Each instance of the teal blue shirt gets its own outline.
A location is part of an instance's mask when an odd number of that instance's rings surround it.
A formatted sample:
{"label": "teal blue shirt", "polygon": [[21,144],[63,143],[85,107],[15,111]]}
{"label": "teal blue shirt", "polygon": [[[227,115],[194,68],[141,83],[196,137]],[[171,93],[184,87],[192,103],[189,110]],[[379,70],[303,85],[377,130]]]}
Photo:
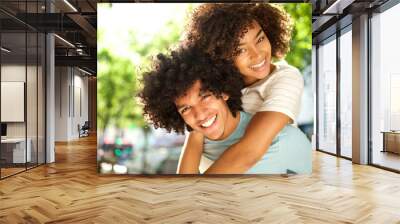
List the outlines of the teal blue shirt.
{"label": "teal blue shirt", "polygon": [[[291,125],[286,125],[274,139],[268,150],[260,160],[251,168],[246,173],[273,174],[281,174],[290,172],[301,173],[311,173],[312,154],[311,145],[309,141],[302,131]],[[240,114],[240,120],[234,131],[225,139],[216,141],[207,139],[204,142],[204,150],[203,152],[204,156],[213,161],[217,160],[226,149],[240,140],[244,134],[252,116],[251,114],[241,111]]]}

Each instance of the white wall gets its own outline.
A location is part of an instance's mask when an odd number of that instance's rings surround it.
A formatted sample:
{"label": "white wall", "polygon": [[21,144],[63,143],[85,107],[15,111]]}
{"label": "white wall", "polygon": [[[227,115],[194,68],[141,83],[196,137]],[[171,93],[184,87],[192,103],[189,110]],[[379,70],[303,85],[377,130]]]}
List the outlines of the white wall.
{"label": "white wall", "polygon": [[83,125],[88,119],[88,78],[83,76],[84,74],[75,68],[69,67],[56,67],[56,82],[55,105],[56,128],[55,139],[57,141],[67,141],[79,138],[78,128],[78,124]]}
{"label": "white wall", "polygon": [[[1,81],[16,81],[25,82],[26,69],[25,65],[2,65],[1,68]],[[25,122],[7,122],[7,136],[10,137],[25,137]],[[32,66],[28,66],[27,68],[28,73],[32,71],[34,69]],[[33,93],[27,93],[28,96],[33,96]],[[1,108],[1,110],[7,110],[7,108]],[[36,91],[34,94],[35,94],[36,97]]]}
{"label": "white wall", "polygon": [[[44,144],[45,146],[44,137],[44,127],[45,123],[44,118],[44,88],[42,68],[41,66],[33,66],[29,65],[27,66],[19,64],[3,64],[1,67],[2,82],[22,82],[26,83],[26,105],[22,106],[21,110],[22,114],[26,112],[27,119],[22,122],[7,122],[7,137],[12,138],[24,138],[26,134],[31,143],[30,147],[31,149],[32,161],[36,163],[36,158],[39,158],[39,163],[44,163]],[[8,107],[2,107],[1,110],[13,113],[12,111],[6,111],[13,109]],[[7,96],[2,95],[2,98]],[[37,157],[37,152],[40,155]],[[26,76],[28,80],[25,80]]]}
{"label": "white wall", "polygon": [[68,102],[69,98],[68,93],[68,89],[70,81],[70,78],[68,74],[69,69],[66,67],[56,67],[55,70],[55,141],[68,141],[68,115],[69,117],[68,110]]}
{"label": "white wall", "polygon": [[72,115],[73,119],[71,120],[72,124],[71,135],[77,137],[79,133],[78,132],[78,127],[77,129],[78,124],[83,125],[85,121],[88,121],[88,78],[86,77],[81,76],[82,73],[78,70],[74,69],[74,80],[73,84],[74,88],[74,93],[73,91],[74,96],[70,96],[74,98],[74,106],[71,111],[72,111]]}

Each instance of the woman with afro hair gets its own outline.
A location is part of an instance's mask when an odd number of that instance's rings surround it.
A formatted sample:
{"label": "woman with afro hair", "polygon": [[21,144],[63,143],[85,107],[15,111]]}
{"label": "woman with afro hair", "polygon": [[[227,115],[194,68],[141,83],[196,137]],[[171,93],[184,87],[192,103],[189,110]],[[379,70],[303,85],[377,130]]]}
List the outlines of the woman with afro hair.
{"label": "woman with afro hair", "polygon": [[[196,8],[192,14],[187,29],[187,38],[184,44],[195,46],[206,52],[215,60],[222,59],[226,60],[238,69],[242,76],[245,86],[242,90],[242,108],[247,112],[254,114],[241,140],[227,149],[216,161],[207,161],[204,157],[199,171],[211,174],[226,173],[244,173],[258,162],[268,150],[272,150],[274,142],[279,141],[278,135],[287,124],[294,123],[299,112],[301,97],[304,85],[303,79],[298,69],[282,61],[275,63],[271,61],[283,59],[289,49],[293,24],[288,14],[279,6],[267,3],[229,4],[219,3],[221,4],[203,4]],[[188,136],[180,157],[183,158],[192,151],[199,151],[203,149],[204,135],[192,130]],[[198,168],[189,163],[185,163],[181,158],[178,168],[177,173],[191,173]],[[311,163],[311,147],[308,161]]]}

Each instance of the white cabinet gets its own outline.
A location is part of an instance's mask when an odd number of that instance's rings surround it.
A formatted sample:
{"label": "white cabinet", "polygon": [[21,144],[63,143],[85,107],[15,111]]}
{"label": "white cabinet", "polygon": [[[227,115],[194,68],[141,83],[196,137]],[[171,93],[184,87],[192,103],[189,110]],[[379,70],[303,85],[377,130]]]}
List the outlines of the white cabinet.
{"label": "white cabinet", "polygon": [[[6,138],[8,139],[3,139],[1,140],[1,144],[7,147],[12,147],[12,162],[15,163],[21,163],[30,162],[33,160],[31,159],[32,155],[31,152],[32,142],[30,138],[27,139],[27,146],[26,155],[25,152],[25,138]],[[27,161],[24,160],[27,158]]]}

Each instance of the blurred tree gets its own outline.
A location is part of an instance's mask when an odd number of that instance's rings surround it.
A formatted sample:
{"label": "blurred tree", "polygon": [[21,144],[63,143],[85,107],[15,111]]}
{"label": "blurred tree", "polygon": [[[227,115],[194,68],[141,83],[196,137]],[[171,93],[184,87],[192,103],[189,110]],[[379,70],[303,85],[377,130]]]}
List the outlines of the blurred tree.
{"label": "blurred tree", "polygon": [[296,67],[301,71],[308,66],[311,65],[312,36],[311,29],[312,25],[311,21],[312,11],[312,7],[311,3],[287,3],[283,4],[284,8],[291,16],[295,26],[293,31],[291,44],[290,45],[290,51],[286,57],[286,61],[290,64]]}
{"label": "blurred tree", "polygon": [[[178,22],[169,21],[159,33],[146,43],[138,42],[135,32],[130,31],[130,40],[129,47],[130,51],[134,52],[135,56],[138,60],[133,60],[114,55],[111,50],[106,47],[101,49],[98,55],[98,112],[98,124],[102,131],[110,125],[120,128],[135,126],[146,128],[147,126],[142,114],[142,107],[138,105],[139,103],[135,98],[140,87],[139,83],[142,73],[150,68],[152,59],[151,57],[159,53],[163,53],[167,52],[169,48],[178,42],[183,29]],[[98,35],[99,41],[103,41],[102,37],[104,30],[99,30]],[[104,47],[108,45],[103,43]]]}
{"label": "blurred tree", "polygon": [[134,124],[142,126],[144,124],[141,112],[134,98],[137,88],[136,73],[130,61],[126,59],[120,58],[113,55],[106,49],[103,49],[98,55],[99,66],[98,81],[98,125],[102,130],[110,124],[120,127],[125,127]]}
{"label": "blurred tree", "polygon": [[138,42],[134,32],[130,32],[131,38],[129,45],[132,52],[135,52],[136,56],[139,60],[134,64],[138,70],[139,79],[141,78],[140,75],[145,71],[151,68],[151,63],[154,56],[161,53],[167,53],[169,49],[175,47],[178,43],[183,29],[180,22],[176,21],[168,21],[163,28],[159,31],[157,35],[153,37],[149,42],[143,43]]}

